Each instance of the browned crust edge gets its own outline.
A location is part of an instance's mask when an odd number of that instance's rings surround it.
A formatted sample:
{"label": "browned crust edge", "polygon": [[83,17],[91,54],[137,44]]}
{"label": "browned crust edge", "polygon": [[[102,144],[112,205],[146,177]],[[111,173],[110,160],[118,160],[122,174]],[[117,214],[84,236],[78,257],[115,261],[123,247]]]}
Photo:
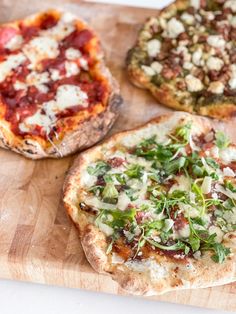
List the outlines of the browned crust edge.
{"label": "browned crust edge", "polygon": [[[82,246],[88,260],[94,269],[100,273],[109,273],[114,280],[118,282],[121,288],[132,294],[139,295],[156,295],[171,291],[192,288],[190,289],[208,287],[230,283],[236,281],[236,265],[235,258],[232,257],[222,264],[217,264],[211,261],[209,253],[205,254],[203,259],[199,261],[192,261],[195,269],[191,275],[187,269],[181,268],[182,264],[177,262],[174,265],[177,271],[170,270],[168,275],[165,279],[154,283],[147,275],[131,270],[124,266],[115,266],[110,262],[109,258],[106,254],[106,239],[103,233],[95,226],[90,223],[87,218],[85,213],[80,210],[77,200],[79,193],[79,188],[80,172],[87,164],[95,159],[101,153],[101,149],[108,144],[116,142],[121,138],[128,134],[149,126],[152,124],[160,124],[176,115],[189,116],[189,114],[182,112],[160,116],[141,126],[132,130],[122,132],[114,135],[100,145],[94,147],[79,155],[69,171],[64,183],[63,192],[63,202],[68,214],[79,230]],[[193,121],[198,124],[200,130],[207,130],[212,128],[213,124],[209,119],[195,116],[191,116]],[[236,242],[236,233],[232,234],[224,242],[228,241],[235,252]],[[169,266],[170,262],[164,259],[161,264]]]}

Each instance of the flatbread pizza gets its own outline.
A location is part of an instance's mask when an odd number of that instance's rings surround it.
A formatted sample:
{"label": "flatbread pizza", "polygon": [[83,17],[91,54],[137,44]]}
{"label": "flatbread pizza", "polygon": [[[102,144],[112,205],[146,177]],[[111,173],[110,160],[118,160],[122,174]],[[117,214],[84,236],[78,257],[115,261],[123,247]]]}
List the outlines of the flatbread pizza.
{"label": "flatbread pizza", "polygon": [[49,10],[17,21],[1,25],[0,30],[0,146],[11,150],[33,159],[48,157],[61,157],[93,145],[105,135],[116,119],[121,101],[118,85],[105,65],[103,52],[98,38],[85,22],[68,12]]}
{"label": "flatbread pizza", "polygon": [[96,271],[109,274],[124,289],[133,294],[142,295],[153,295],[179,289],[208,287],[229,283],[236,280],[236,265],[235,261],[236,239],[236,146],[230,142],[224,132],[215,130],[211,120],[182,112],[177,112],[169,115],[158,117],[141,127],[114,135],[103,143],[80,154],[69,172],[64,185],[64,204],[69,214],[79,231],[81,241],[86,257]]}
{"label": "flatbread pizza", "polygon": [[172,108],[217,118],[224,119],[235,117],[236,113],[236,18],[236,4],[235,0],[224,1],[220,0],[178,0],[160,11],[157,15],[150,18],[144,25],[138,36],[135,46],[129,51],[127,59],[127,69],[130,79],[136,86],[149,90],[160,103]]}

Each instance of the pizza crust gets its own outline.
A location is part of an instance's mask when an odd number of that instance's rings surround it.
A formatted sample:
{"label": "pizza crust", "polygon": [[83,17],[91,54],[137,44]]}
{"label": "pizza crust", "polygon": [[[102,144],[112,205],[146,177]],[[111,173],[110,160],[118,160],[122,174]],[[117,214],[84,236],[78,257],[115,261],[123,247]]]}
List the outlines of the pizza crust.
{"label": "pizza crust", "polygon": [[[207,104],[202,105],[195,104],[196,101],[192,95],[192,93],[186,90],[181,93],[181,97],[178,97],[178,89],[172,85],[171,80],[158,86],[152,83],[149,77],[140,69],[136,55],[142,54],[143,45],[140,40],[141,36],[146,36],[141,32],[145,32],[144,28],[151,22],[152,18],[150,18],[141,30],[137,41],[134,47],[128,51],[126,62],[127,71],[130,81],[137,87],[150,91],[156,100],[161,104],[174,109],[202,115],[223,120],[234,118],[236,115],[236,105],[229,100],[227,103],[225,100],[215,102],[207,100]],[[183,10],[188,7],[189,1],[187,0],[177,0],[157,13],[156,17],[164,12],[169,12],[170,15],[179,10]],[[181,101],[182,97],[188,100],[186,104]]]}
{"label": "pizza crust", "polygon": [[[42,138],[38,137],[30,136],[23,138],[14,134],[10,128],[10,124],[5,119],[0,117],[0,147],[11,150],[24,156],[31,159],[52,158],[60,158],[92,146],[104,137],[112,126],[118,116],[120,107],[123,101],[118,83],[106,66],[105,62],[104,53],[100,46],[96,52],[96,56],[99,61],[97,68],[97,70],[105,79],[110,91],[106,105],[96,105],[92,112],[88,114],[85,118],[83,116],[76,119],[76,125],[63,132],[63,136],[58,141],[56,138],[52,141],[46,141]],[[40,13],[28,17],[24,19],[25,23],[30,25],[40,18]],[[56,16],[63,13],[62,11],[50,10],[50,14],[54,14]],[[78,19],[78,23],[89,29],[87,23],[80,19]],[[6,24],[5,25],[12,27],[16,27],[18,21]],[[4,114],[1,109],[2,105],[0,100],[0,116]],[[63,124],[63,118],[59,121]]]}
{"label": "pizza crust", "polygon": [[172,114],[158,117],[146,124],[133,130],[120,133],[113,136],[100,145],[90,149],[78,156],[68,174],[64,184],[64,195],[63,199],[66,210],[78,229],[80,236],[83,249],[88,260],[94,269],[100,273],[107,273],[125,290],[129,293],[137,295],[155,295],[175,290],[186,289],[202,288],[225,284],[236,281],[236,261],[235,257],[236,249],[236,233],[232,232],[225,235],[223,243],[231,248],[233,255],[228,258],[224,263],[220,264],[213,262],[209,253],[205,253],[199,260],[188,258],[187,263],[180,260],[174,260],[167,256],[153,255],[149,258],[145,265],[139,265],[127,267],[127,264],[120,264],[112,263],[111,256],[106,254],[106,250],[107,246],[105,234],[93,224],[86,213],[79,208],[81,183],[81,175],[90,163],[102,157],[102,151],[106,148],[112,147],[112,145],[126,139],[133,134],[142,134],[142,132],[149,132],[153,126],[157,126],[160,131],[166,125],[170,125],[174,126],[177,121],[190,120],[194,122],[194,131],[196,134],[205,133],[213,127],[213,123],[208,119],[195,116],[181,112],[177,112]]}

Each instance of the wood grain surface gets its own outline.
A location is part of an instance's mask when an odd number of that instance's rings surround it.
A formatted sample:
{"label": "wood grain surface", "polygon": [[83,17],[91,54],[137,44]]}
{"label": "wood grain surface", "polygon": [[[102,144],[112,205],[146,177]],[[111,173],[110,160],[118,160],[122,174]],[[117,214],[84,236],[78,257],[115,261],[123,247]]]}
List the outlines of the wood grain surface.
{"label": "wood grain surface", "polygon": [[[95,273],[89,265],[85,258],[75,229],[65,213],[61,199],[62,185],[66,172],[75,156],[70,157],[59,160],[50,160],[34,161],[28,160],[16,154],[2,149],[0,153],[0,277],[4,278],[65,286],[117,294],[124,294],[110,277]],[[136,126],[145,122],[151,118],[170,110],[163,107],[156,105],[154,99],[146,92],[133,87],[128,81],[125,72],[125,58],[127,51],[134,42],[141,23],[150,15],[155,15],[155,10],[142,9],[119,6],[58,1],[36,1],[28,0],[14,1],[1,0],[0,5],[0,18],[1,22],[23,17],[39,10],[43,10],[49,7],[57,7],[67,9],[88,21],[99,35],[106,53],[107,62],[113,74],[120,83],[124,102],[120,116],[111,133]],[[236,310],[236,284],[232,284],[214,288],[197,290],[189,290],[169,293],[153,298],[159,300],[219,309]],[[233,122],[225,126],[233,137]]]}

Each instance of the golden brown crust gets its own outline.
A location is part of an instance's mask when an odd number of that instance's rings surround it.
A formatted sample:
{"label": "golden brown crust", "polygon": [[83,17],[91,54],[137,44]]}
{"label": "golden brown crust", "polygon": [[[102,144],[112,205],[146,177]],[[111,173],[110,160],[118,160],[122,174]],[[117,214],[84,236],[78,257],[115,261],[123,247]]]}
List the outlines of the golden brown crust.
{"label": "golden brown crust", "polygon": [[[136,43],[134,47],[128,51],[126,61],[127,71],[130,81],[136,86],[143,89],[149,90],[156,100],[161,104],[173,109],[186,111],[186,112],[198,114],[222,120],[227,120],[236,116],[236,105],[228,98],[216,101],[212,100],[206,96],[207,103],[200,105],[196,104],[196,100],[194,98],[192,93],[188,91],[184,91],[184,99],[189,100],[185,102],[177,95],[179,91],[172,83],[172,81],[163,83],[159,86],[155,85],[140,67],[138,66],[135,54],[142,53],[143,45],[140,39],[145,28],[145,26],[151,23],[152,17],[146,23],[141,30]],[[167,12],[171,13],[186,9],[188,7],[189,1],[177,0],[160,11],[156,15],[157,19],[163,12]]]}
{"label": "golden brown crust", "polygon": [[[79,228],[82,245],[88,260],[95,270],[102,273],[109,273],[115,281],[117,281],[121,287],[130,293],[138,295],[152,295],[161,294],[168,291],[190,288],[200,288],[224,284],[232,282],[236,280],[236,265],[235,257],[231,256],[222,264],[217,264],[213,262],[209,253],[205,253],[200,260],[189,258],[184,262],[180,260],[173,260],[167,256],[163,256],[152,254],[151,264],[154,260],[155,266],[159,268],[157,273],[153,278],[150,272],[136,270],[129,267],[125,264],[116,264],[112,263],[111,256],[106,254],[107,244],[105,235],[91,222],[85,212],[80,209],[79,205],[82,185],[81,180],[83,171],[87,168],[87,165],[100,158],[102,158],[104,149],[118,143],[133,133],[140,132],[150,128],[154,125],[158,125],[161,131],[162,123],[172,123],[185,119],[190,119],[194,122],[195,128],[195,132],[199,134],[211,129],[213,125],[209,119],[194,116],[181,112],[158,117],[146,124],[133,130],[120,133],[113,136],[98,146],[94,147],[79,155],[69,171],[64,184],[64,195],[63,199],[65,207],[69,215],[77,227]],[[235,254],[236,251],[236,233],[228,233],[224,239],[224,244],[230,247]]]}
{"label": "golden brown crust", "polygon": [[[62,136],[58,139],[55,138],[51,141],[46,141],[38,136],[28,135],[24,138],[16,135],[11,131],[10,123],[4,119],[4,109],[0,101],[0,147],[11,150],[32,159],[51,158],[59,158],[87,148],[93,145],[103,138],[112,126],[118,116],[120,106],[123,100],[120,94],[119,85],[105,65],[104,54],[100,46],[98,48],[92,47],[92,53],[96,53],[96,57],[99,61],[96,70],[104,79],[110,90],[106,105],[96,104],[91,113],[87,113],[84,115],[80,115],[73,117],[74,123],[72,128],[66,125],[66,118],[64,124],[63,119],[60,122],[64,131]],[[30,16],[24,19],[24,23],[31,24],[36,22],[46,12]],[[85,28],[90,29],[85,22],[78,19],[77,23]],[[58,17],[62,12],[55,10],[49,10],[50,13]],[[15,21],[15,22],[4,24],[8,26],[15,27],[19,21]]]}

